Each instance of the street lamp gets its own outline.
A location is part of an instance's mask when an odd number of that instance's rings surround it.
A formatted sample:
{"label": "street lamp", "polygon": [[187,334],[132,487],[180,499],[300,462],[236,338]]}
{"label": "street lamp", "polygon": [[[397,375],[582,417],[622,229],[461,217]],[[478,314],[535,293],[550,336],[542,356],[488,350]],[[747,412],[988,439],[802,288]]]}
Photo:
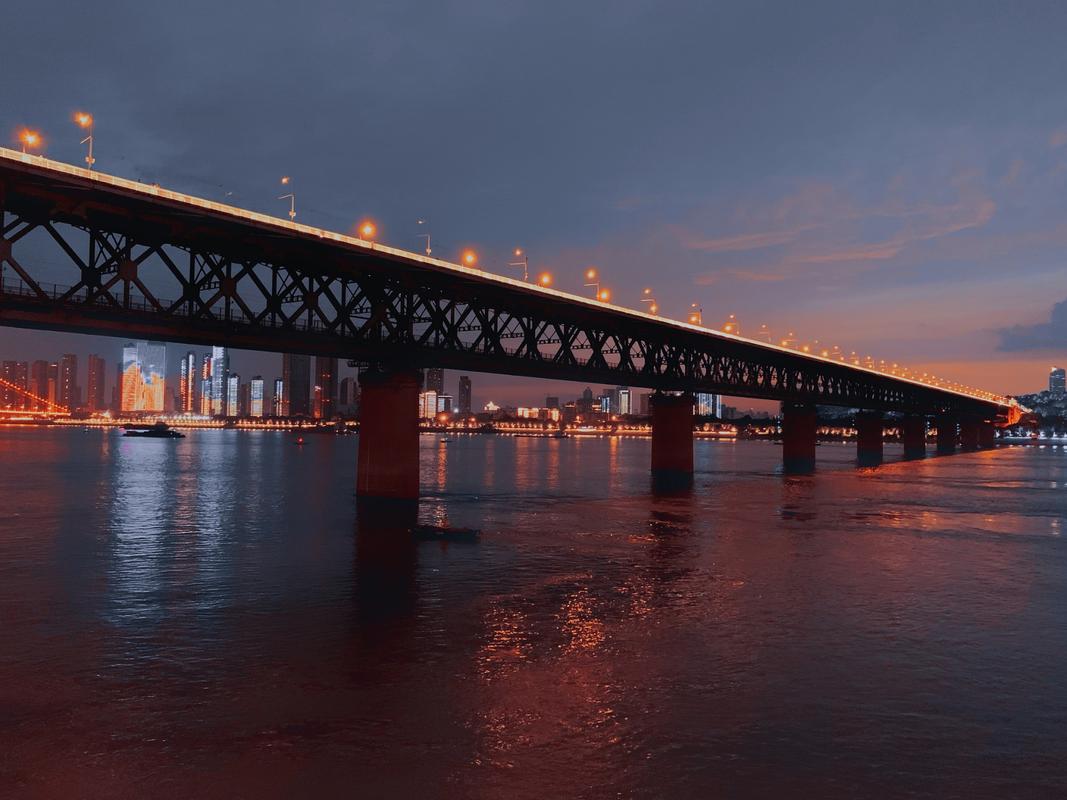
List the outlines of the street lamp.
{"label": "street lamp", "polygon": [[463,252],[461,258],[463,265],[469,267],[473,267],[477,262],[477,254],[472,250],[468,249]]}
{"label": "street lamp", "polygon": [[35,149],[41,146],[42,142],[42,137],[38,132],[28,129],[24,129],[19,132],[18,138],[21,145],[21,150],[23,154],[27,153],[27,149]]}
{"label": "street lamp", "polygon": [[652,294],[652,289],[649,287],[645,287],[642,292],[642,297],[640,302],[647,304],[649,313],[655,315],[658,310],[658,306]]}
{"label": "street lamp", "polygon": [[91,114],[84,112],[77,112],[74,116],[74,121],[83,129],[88,131],[87,136],[79,143],[88,145],[88,153],[85,159],[87,165],[87,169],[91,171],[95,163],[95,159],[93,155],[94,139],[94,119]]}
{"label": "street lamp", "polygon": [[735,335],[740,335],[740,325],[734,314],[730,314],[727,321],[722,328],[724,332]]}
{"label": "street lamp", "polygon": [[[430,256],[432,252],[431,247],[431,241],[429,232],[417,234],[416,238],[425,239],[426,244],[425,249],[425,255]],[[422,226],[426,224],[426,221],[422,219],[417,219],[417,225]]]}
{"label": "street lamp", "polygon": [[523,269],[523,280],[528,282],[528,255],[520,248],[515,248],[513,255],[517,260],[508,264],[512,267],[517,267],[521,266]]}
{"label": "street lamp", "polygon": [[375,223],[371,220],[367,219],[360,223],[358,227],[358,232],[359,238],[368,241],[374,241],[377,231]]}
{"label": "street lamp", "polygon": [[769,327],[765,324],[761,324],[761,325],[756,338],[769,343],[772,341],[771,334]]}
{"label": "street lamp", "polygon": [[543,287],[548,287],[552,285],[553,279],[551,273],[545,272],[539,275],[538,279],[538,283]]}
{"label": "street lamp", "polygon": [[690,324],[702,325],[702,315],[703,311],[702,306],[694,302],[691,306],[688,320]]}
{"label": "street lamp", "polygon": [[[295,193],[291,192],[278,197],[278,199],[290,199],[290,204],[289,217],[291,222],[294,222],[296,214],[295,209]],[[283,186],[289,186],[291,183],[291,178],[288,176],[283,176],[280,181]]]}
{"label": "street lamp", "polygon": [[597,297],[600,301],[604,302],[608,302],[610,299],[610,291],[605,288],[598,290]]}
{"label": "street lamp", "polygon": [[584,286],[594,288],[594,296],[595,298],[599,297],[600,291],[600,284],[597,270],[594,266],[587,269],[585,276],[585,281]]}

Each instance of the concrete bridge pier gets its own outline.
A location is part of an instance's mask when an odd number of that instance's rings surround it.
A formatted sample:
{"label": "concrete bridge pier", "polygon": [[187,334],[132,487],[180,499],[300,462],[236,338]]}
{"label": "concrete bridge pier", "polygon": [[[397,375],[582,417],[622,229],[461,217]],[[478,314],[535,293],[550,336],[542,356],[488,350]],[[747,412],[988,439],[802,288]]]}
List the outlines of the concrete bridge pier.
{"label": "concrete bridge pier", "polygon": [[996,441],[995,426],[993,422],[989,421],[982,421],[979,426],[978,433],[978,444],[983,449],[989,449],[994,447]]}
{"label": "concrete bridge pier", "polygon": [[979,428],[981,424],[980,420],[972,418],[965,418],[960,421],[960,431],[959,440],[961,449],[965,451],[973,451],[978,449],[979,445]]}
{"label": "concrete bridge pier", "polygon": [[881,412],[869,411],[861,411],[856,414],[855,421],[857,436],[857,464],[862,467],[879,466],[883,461],[883,416]]}
{"label": "concrete bridge pier", "polygon": [[952,414],[939,414],[936,418],[936,450],[938,455],[950,455],[956,452],[958,437],[958,418]]}
{"label": "concrete bridge pier", "polygon": [[686,488],[692,485],[694,464],[693,451],[693,396],[688,393],[677,395],[655,393],[651,398],[652,425],[651,468],[654,485],[660,488]]}
{"label": "concrete bridge pier", "polygon": [[413,368],[391,370],[366,370],[359,375],[361,395],[356,494],[361,497],[401,500],[417,500],[419,495],[419,458],[418,395],[420,387],[420,372]]}
{"label": "concrete bridge pier", "polygon": [[809,474],[815,471],[816,455],[816,437],[818,422],[817,409],[813,404],[782,402],[783,467],[785,474]]}
{"label": "concrete bridge pier", "polygon": [[900,436],[903,446],[905,459],[913,460],[925,458],[926,452],[927,420],[923,415],[906,415],[900,419]]}

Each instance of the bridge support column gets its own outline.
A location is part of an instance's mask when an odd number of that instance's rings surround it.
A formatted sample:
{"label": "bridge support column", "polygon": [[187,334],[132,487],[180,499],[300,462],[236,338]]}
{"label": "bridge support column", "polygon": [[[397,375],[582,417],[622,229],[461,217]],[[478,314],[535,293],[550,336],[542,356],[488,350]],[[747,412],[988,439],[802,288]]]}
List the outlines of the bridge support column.
{"label": "bridge support column", "polygon": [[691,394],[671,395],[657,393],[651,396],[652,427],[651,468],[654,483],[661,488],[685,488],[693,484],[693,398]]}
{"label": "bridge support column", "polygon": [[809,474],[815,471],[816,453],[816,437],[818,422],[817,411],[814,405],[805,403],[795,403],[783,402],[782,407],[783,451],[783,471],[788,474]]}
{"label": "bridge support column", "polygon": [[391,371],[365,371],[360,374],[361,401],[356,494],[361,497],[407,500],[417,500],[419,493],[419,455],[418,398],[421,377],[415,368]]}
{"label": "bridge support column", "polygon": [[883,415],[879,412],[864,411],[857,413],[855,420],[857,435],[857,464],[862,467],[879,466],[883,461]]}
{"label": "bridge support column", "polygon": [[994,448],[996,439],[994,423],[989,421],[982,421],[979,426],[978,435],[978,443],[981,448],[986,449]]}
{"label": "bridge support column", "polygon": [[924,415],[905,415],[900,422],[900,436],[904,451],[904,458],[911,460],[920,459],[926,456],[927,421]]}
{"label": "bridge support column", "polygon": [[982,421],[972,418],[966,418],[960,421],[960,446],[963,451],[973,451],[978,449],[979,445],[979,427]]}
{"label": "bridge support column", "polygon": [[950,455],[956,453],[957,442],[958,436],[957,432],[958,420],[956,416],[951,414],[939,414],[936,419],[936,428],[937,432],[936,441],[936,450],[939,455]]}

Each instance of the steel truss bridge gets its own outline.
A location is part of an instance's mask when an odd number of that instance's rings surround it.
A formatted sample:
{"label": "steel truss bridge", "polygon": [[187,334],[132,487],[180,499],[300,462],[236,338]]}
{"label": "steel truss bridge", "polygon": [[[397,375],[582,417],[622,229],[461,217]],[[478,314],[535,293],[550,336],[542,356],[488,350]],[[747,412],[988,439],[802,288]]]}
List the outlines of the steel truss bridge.
{"label": "steel truss bridge", "polygon": [[957,390],[650,315],[371,242],[81,168],[0,148],[0,324],[24,327],[340,357],[380,365],[440,366],[459,370],[729,395],[907,413],[948,414],[1007,422],[1017,417],[1017,409],[1005,396]]}

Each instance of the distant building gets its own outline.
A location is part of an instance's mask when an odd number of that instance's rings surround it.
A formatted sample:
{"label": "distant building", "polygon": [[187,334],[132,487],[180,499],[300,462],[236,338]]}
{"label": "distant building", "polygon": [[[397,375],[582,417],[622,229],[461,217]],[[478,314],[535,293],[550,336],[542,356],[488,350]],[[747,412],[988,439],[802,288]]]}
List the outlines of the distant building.
{"label": "distant building", "polygon": [[88,358],[87,391],[87,407],[90,412],[103,412],[107,408],[105,391],[106,375],[106,363],[103,358],[92,353]]}
{"label": "distant building", "polygon": [[137,413],[162,413],[165,409],[166,346],[161,343],[142,341],[126,343],[123,349],[121,401],[121,411]]}
{"label": "distant building", "polygon": [[240,395],[240,377],[238,373],[231,373],[227,375],[226,386],[225,402],[223,414],[228,417],[235,417],[240,416],[240,409],[239,405]]}
{"label": "distant building", "polygon": [[313,416],[317,419],[329,419],[333,417],[336,411],[338,380],[338,359],[327,357],[315,357],[315,386],[313,398]]}
{"label": "distant building", "polygon": [[[229,356],[226,347],[212,347],[211,362],[211,415],[217,415],[232,416],[227,413],[228,405]],[[234,401],[236,407],[236,397]]]}
{"label": "distant building", "polygon": [[280,417],[284,416],[284,380],[279,377],[274,379],[273,386],[273,394],[271,408],[273,417]]}
{"label": "distant building", "polygon": [[545,407],[549,409],[558,408],[560,407],[559,398],[558,396],[547,396],[545,400]]}
{"label": "distant building", "polygon": [[629,387],[620,386],[615,390],[615,394],[617,401],[617,413],[621,415],[628,415],[632,413],[632,396]]}
{"label": "distant building", "polygon": [[422,419],[433,419],[437,413],[437,403],[438,393],[435,391],[430,390],[419,393],[419,417]]}
{"label": "distant building", "polygon": [[200,376],[199,407],[199,413],[204,416],[212,416],[211,359],[211,354],[204,354],[201,359]]}
{"label": "distant building", "polygon": [[4,361],[0,370],[0,375],[5,383],[0,389],[0,407],[11,410],[21,410],[33,408],[29,396],[29,362],[9,361]]}
{"label": "distant building", "polygon": [[458,388],[458,410],[461,415],[470,415],[472,408],[472,384],[469,376],[464,375],[459,377]]}
{"label": "distant building", "polygon": [[283,397],[283,416],[295,417],[302,416],[307,416],[311,414],[310,391],[310,357],[305,355],[283,354],[282,377],[284,386]]}
{"label": "distant building", "polygon": [[694,413],[698,416],[712,416],[722,418],[722,405],[720,395],[709,393],[697,393],[695,396],[695,404]]}
{"label": "distant building", "polygon": [[425,370],[424,381],[424,391],[434,391],[439,395],[444,393],[444,370],[441,368],[429,368]]}
{"label": "distant building", "polygon": [[638,413],[642,416],[649,416],[651,412],[650,402],[651,394],[650,392],[643,392],[638,397]]}
{"label": "distant building", "polygon": [[181,358],[179,374],[179,397],[178,410],[182,413],[191,413],[196,411],[196,400],[198,380],[196,368],[196,354],[190,350]]}
{"label": "distant building", "polygon": [[341,380],[338,401],[338,410],[344,414],[354,414],[358,413],[359,400],[359,383],[357,377],[347,377]]}
{"label": "distant building", "polygon": [[437,413],[446,412],[451,413],[453,409],[453,399],[452,395],[442,394],[437,396]]}
{"label": "distant building", "polygon": [[78,357],[74,354],[64,354],[59,362],[58,377],[58,396],[57,403],[73,411],[81,406],[81,395],[78,383]]}
{"label": "distant building", "polygon": [[1049,381],[1049,392],[1056,396],[1062,396],[1067,394],[1067,370],[1057,367],[1053,367],[1050,372]]}
{"label": "distant building", "polygon": [[264,391],[265,389],[263,377],[258,375],[252,378],[249,385],[250,398],[249,411],[249,416],[259,418],[264,417]]}

